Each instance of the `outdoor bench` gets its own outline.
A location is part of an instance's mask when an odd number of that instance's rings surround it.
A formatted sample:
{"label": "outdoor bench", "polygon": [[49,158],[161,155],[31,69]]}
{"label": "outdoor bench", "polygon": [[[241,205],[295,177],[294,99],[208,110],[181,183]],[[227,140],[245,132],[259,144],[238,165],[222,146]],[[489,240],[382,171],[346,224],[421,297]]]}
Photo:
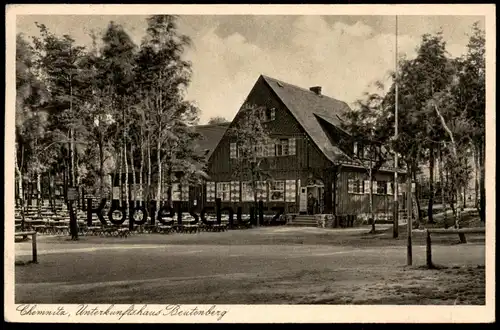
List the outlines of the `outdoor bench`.
{"label": "outdoor bench", "polygon": [[183,231],[187,233],[194,233],[198,232],[199,226],[198,224],[185,224],[187,225],[183,225]]}
{"label": "outdoor bench", "polygon": [[58,225],[60,226],[54,226],[53,229],[55,234],[67,234],[69,230],[67,226],[62,226]]}
{"label": "outdoor bench", "polygon": [[118,236],[118,231],[119,229],[115,227],[106,227],[102,229],[102,232],[103,236],[110,236],[108,237],[114,236]]}
{"label": "outdoor bench", "polygon": [[95,236],[100,235],[102,228],[99,226],[89,226],[91,227],[87,227],[87,233]]}
{"label": "outdoor bench", "polygon": [[33,225],[32,227],[36,232],[41,234],[46,232],[47,227],[44,225]]}
{"label": "outdoor bench", "polygon": [[167,234],[171,232],[173,228],[172,226],[160,225],[158,226],[157,227],[157,232],[163,234]]}
{"label": "outdoor bench", "polygon": [[119,228],[118,230],[117,228],[118,237],[122,237],[125,238],[129,236],[130,234],[130,232],[128,228]]}
{"label": "outdoor bench", "polygon": [[214,223],[216,224],[212,224],[206,225],[204,226],[205,230],[205,231],[218,232],[225,231],[227,227],[227,225],[225,224],[220,224]]}

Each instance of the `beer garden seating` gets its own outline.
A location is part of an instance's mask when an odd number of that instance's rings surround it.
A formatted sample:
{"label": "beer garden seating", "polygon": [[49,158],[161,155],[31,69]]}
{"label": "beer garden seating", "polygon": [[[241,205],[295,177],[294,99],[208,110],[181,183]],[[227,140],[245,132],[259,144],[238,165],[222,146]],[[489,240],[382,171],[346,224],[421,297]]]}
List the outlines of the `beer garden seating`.
{"label": "beer garden seating", "polygon": [[[227,214],[223,214],[219,224],[213,215],[207,216],[208,224],[204,223],[200,220],[195,223],[195,219],[189,214],[185,212],[182,216],[182,224],[177,223],[176,217],[171,225],[165,225],[157,222],[152,226],[150,217],[145,224],[136,226],[133,230],[129,230],[128,219],[121,225],[103,225],[98,218],[96,214],[93,214],[93,226],[87,226],[87,214],[85,210],[75,210],[77,218],[79,234],[83,236],[88,235],[92,236],[111,237],[127,237],[133,234],[149,234],[153,233],[168,234],[173,232],[182,233],[196,233],[201,231],[216,232],[222,232],[228,230],[229,218]],[[24,214],[24,230],[33,230],[40,234],[57,235],[69,235],[69,213],[64,203],[49,205],[43,202],[42,205],[29,205],[25,207]],[[248,221],[250,217],[247,213],[241,216],[243,222],[238,222],[235,215],[233,227],[230,229],[246,228],[251,227]],[[22,210],[16,207],[15,212],[15,230],[20,232],[23,218]],[[108,214],[105,210],[103,214]]]}

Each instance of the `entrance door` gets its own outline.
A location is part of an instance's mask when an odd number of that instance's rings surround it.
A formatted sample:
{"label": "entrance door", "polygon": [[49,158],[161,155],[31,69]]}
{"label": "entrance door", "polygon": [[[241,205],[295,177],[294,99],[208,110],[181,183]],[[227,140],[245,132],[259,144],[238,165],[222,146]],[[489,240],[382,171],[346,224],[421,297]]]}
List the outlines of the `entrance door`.
{"label": "entrance door", "polygon": [[307,188],[305,187],[300,187],[300,193],[299,208],[299,212],[307,212]]}
{"label": "entrance door", "polygon": [[312,185],[307,187],[306,192],[307,190],[306,202],[307,204],[308,200],[310,194],[314,199],[314,204],[312,208],[312,210],[308,210],[308,212],[312,212],[312,214],[320,214],[323,212],[324,204],[324,187],[320,185]]}

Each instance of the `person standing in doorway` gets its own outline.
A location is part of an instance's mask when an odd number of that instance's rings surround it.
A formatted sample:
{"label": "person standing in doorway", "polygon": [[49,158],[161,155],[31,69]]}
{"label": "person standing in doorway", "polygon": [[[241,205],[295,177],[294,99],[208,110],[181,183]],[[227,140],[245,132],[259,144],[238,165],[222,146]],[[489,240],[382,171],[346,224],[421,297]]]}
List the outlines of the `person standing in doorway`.
{"label": "person standing in doorway", "polygon": [[314,203],[315,203],[313,195],[310,191],[308,195],[307,206],[307,213],[310,215],[312,215],[314,211]]}

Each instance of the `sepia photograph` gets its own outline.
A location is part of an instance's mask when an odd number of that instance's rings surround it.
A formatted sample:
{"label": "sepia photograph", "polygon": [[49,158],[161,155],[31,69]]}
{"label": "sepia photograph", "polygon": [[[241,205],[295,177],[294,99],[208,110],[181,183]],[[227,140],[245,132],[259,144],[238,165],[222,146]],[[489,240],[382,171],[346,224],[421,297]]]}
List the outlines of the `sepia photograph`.
{"label": "sepia photograph", "polygon": [[226,321],[233,305],[249,305],[408,306],[487,306],[487,278],[496,265],[487,262],[487,252],[494,253],[494,168],[495,146],[487,126],[494,121],[495,103],[486,93],[496,82],[487,79],[496,48],[490,48],[493,5],[455,15],[429,10],[427,15],[402,11],[372,11],[368,5],[359,13],[328,10],[305,14],[282,12],[193,12],[165,10],[126,11],[81,11],[18,13],[12,19],[10,47],[12,74],[7,76],[13,96],[6,105],[8,143],[5,158],[13,168],[6,172],[6,202],[12,211],[6,218],[6,271],[12,277],[13,313],[16,317],[85,317],[133,322],[140,317],[163,317],[169,323],[184,317],[200,317],[207,322]]}

